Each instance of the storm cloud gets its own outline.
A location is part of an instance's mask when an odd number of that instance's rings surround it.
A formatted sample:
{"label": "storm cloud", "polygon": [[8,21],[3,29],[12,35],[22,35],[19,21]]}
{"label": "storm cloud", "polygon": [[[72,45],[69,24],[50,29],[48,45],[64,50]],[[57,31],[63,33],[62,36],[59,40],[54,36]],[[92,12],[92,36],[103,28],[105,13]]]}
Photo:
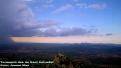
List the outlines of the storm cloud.
{"label": "storm cloud", "polygon": [[53,20],[46,20],[41,22],[36,20],[35,16],[30,7],[27,5],[29,1],[32,1],[30,0],[0,0],[0,36],[63,36],[78,35],[85,35],[92,34],[94,30],[90,29],[85,29],[80,27],[78,28],[74,28],[76,27],[70,28],[66,27],[66,28],[61,27],[61,24],[58,25],[58,22]]}
{"label": "storm cloud", "polygon": [[25,0],[0,0],[0,32],[1,30],[0,35],[11,36],[19,36],[21,33],[22,31],[23,35],[27,32],[29,36],[29,34],[32,30],[33,31],[32,29],[31,31],[27,29],[33,28],[39,24],[36,23],[36,19],[35,21],[34,16],[31,9],[27,6],[27,4]]}

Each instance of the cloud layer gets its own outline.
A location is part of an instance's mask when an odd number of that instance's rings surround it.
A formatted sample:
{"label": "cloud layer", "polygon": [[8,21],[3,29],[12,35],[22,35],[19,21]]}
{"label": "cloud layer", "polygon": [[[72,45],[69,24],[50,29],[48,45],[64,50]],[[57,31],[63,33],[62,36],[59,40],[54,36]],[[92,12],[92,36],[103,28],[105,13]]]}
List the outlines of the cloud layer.
{"label": "cloud layer", "polygon": [[86,9],[99,10],[105,9],[107,6],[107,4],[105,3],[89,3],[91,4],[78,2],[73,4],[69,3],[62,5],[54,10],[52,13],[55,14],[61,13],[62,12],[67,11],[73,8]]}
{"label": "cloud layer", "polygon": [[[53,20],[47,20],[40,22],[38,22],[35,18],[33,11],[31,9],[27,4],[27,2],[33,1],[31,0],[0,0],[0,10],[1,8],[0,13],[0,36],[62,36],[79,35],[86,35],[94,33],[92,29],[86,29],[79,27],[80,28],[75,27],[71,28],[66,27],[65,29],[65,27],[61,27],[60,23],[58,26],[58,22]],[[67,7],[62,7],[59,9],[55,11],[55,13],[63,11],[68,8],[71,8],[72,6],[68,4],[68,5],[65,6]]]}
{"label": "cloud layer", "polygon": [[53,11],[52,13],[55,14],[65,11],[74,7],[70,4],[66,4],[62,6]]}
{"label": "cloud layer", "polygon": [[92,9],[101,10],[99,9],[104,9],[108,6],[104,3],[100,3],[102,4],[96,3],[89,4],[85,3],[77,3],[76,6],[80,8],[90,9],[88,8]]}

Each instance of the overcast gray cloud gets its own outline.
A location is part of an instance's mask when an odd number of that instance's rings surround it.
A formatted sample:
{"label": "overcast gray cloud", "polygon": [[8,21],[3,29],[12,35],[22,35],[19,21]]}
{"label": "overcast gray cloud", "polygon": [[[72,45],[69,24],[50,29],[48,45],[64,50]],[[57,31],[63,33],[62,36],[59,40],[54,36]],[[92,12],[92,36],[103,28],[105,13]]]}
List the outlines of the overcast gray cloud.
{"label": "overcast gray cloud", "polygon": [[[0,36],[62,36],[77,35],[85,35],[90,34],[94,31],[91,29],[84,29],[80,27],[81,28],[64,28],[60,27],[61,24],[58,25],[59,22],[52,20],[47,20],[38,22],[35,18],[34,14],[27,4],[27,2],[33,1],[31,0],[0,0]],[[61,12],[64,8],[61,10],[60,10]]]}

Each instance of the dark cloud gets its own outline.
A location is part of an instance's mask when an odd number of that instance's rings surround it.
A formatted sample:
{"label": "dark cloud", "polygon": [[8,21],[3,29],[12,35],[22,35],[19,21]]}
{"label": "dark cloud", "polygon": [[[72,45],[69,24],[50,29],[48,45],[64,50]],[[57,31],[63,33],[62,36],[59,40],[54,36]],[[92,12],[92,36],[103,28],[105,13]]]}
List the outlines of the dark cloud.
{"label": "dark cloud", "polygon": [[89,30],[81,28],[74,27],[72,28],[52,28],[44,29],[39,32],[37,36],[69,36],[82,35],[92,35],[97,32],[93,29],[87,29]]}
{"label": "dark cloud", "polygon": [[12,39],[9,37],[0,37],[0,44],[4,44],[13,43]]}
{"label": "dark cloud", "polygon": [[40,21],[41,25],[41,27],[46,28],[50,27],[54,27],[60,25],[60,22],[58,22],[54,20],[42,20],[44,21]]}
{"label": "dark cloud", "polygon": [[75,35],[86,35],[91,34],[92,30],[88,30],[81,28],[68,28],[66,29],[65,29],[60,32],[61,33],[61,37],[62,36]]}
{"label": "dark cloud", "polygon": [[112,36],[114,34],[110,33],[108,33],[104,35],[108,36]]}
{"label": "dark cloud", "polygon": [[32,11],[31,12],[30,8],[27,7],[25,0],[0,0],[0,32],[1,30],[0,35],[7,36],[12,36],[10,35],[14,36],[15,34],[15,36],[19,35],[20,32],[23,32],[23,36],[25,31],[26,34],[26,30],[28,33],[30,31],[31,32],[30,30],[28,31],[27,29],[31,29],[32,28],[38,25],[36,22],[36,20],[34,18]]}
{"label": "dark cloud", "polygon": [[74,28],[64,28],[60,26],[59,22],[52,20],[47,20],[41,21],[39,22],[35,19],[34,14],[30,8],[28,7],[27,2],[32,1],[30,0],[0,0],[0,36],[7,36],[5,37],[12,36],[63,36],[78,35],[86,35],[94,33],[94,30],[92,29],[76,28],[72,27]]}
{"label": "dark cloud", "polygon": [[[57,22],[52,20],[48,20],[40,22],[39,22],[34,18],[34,14],[30,8],[29,8],[27,4],[28,0],[27,1],[25,0],[0,0],[0,29],[1,33],[0,31],[0,36],[32,36],[37,34],[38,33],[38,29],[52,27],[52,26],[56,26],[57,24]],[[39,32],[41,33],[40,30]]]}

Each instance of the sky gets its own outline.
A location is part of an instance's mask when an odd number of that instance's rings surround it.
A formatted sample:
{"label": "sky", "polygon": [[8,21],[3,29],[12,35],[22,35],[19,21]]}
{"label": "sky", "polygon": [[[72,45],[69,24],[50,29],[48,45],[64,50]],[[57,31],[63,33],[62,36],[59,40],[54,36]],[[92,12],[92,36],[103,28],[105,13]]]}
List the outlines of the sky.
{"label": "sky", "polygon": [[[41,42],[58,43],[62,42],[61,43],[67,42],[65,43],[79,43],[83,42],[96,43],[121,43],[120,39],[121,37],[121,10],[120,5],[121,7],[121,1],[119,0],[0,0],[0,38],[7,37],[11,37],[12,40],[16,42],[27,42],[30,37],[31,39],[32,40],[28,42],[32,42]],[[42,41],[43,39],[44,36],[45,41]],[[35,40],[34,37],[38,39]],[[24,39],[24,41],[21,40]],[[54,41],[49,41],[52,40]]]}

